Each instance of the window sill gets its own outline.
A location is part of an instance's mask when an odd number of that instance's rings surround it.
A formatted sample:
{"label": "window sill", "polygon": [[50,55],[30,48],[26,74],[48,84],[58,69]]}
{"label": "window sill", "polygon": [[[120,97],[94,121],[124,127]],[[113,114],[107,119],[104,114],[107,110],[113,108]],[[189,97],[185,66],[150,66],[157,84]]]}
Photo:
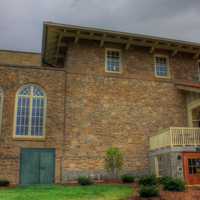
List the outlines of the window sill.
{"label": "window sill", "polygon": [[167,77],[162,76],[164,77],[160,76],[155,76],[155,80],[164,81],[168,82],[172,81],[172,77],[170,76],[165,76]]}
{"label": "window sill", "polygon": [[44,136],[40,137],[28,136],[14,136],[13,138],[14,140],[23,141],[44,141],[45,139],[45,137]]}
{"label": "window sill", "polygon": [[122,74],[122,71],[111,71],[105,70],[106,73],[117,74]]}
{"label": "window sill", "polygon": [[164,76],[155,75],[156,78],[161,79],[171,79],[171,76],[170,75]]}

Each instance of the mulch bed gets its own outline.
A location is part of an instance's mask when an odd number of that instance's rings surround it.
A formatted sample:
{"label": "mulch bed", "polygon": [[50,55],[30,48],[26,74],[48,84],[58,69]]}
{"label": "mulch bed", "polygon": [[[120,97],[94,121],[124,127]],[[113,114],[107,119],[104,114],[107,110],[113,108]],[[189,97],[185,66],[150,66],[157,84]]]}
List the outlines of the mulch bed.
{"label": "mulch bed", "polygon": [[137,194],[138,187],[136,190],[136,195],[132,198],[128,199],[131,200],[200,200],[200,187],[197,187],[193,188],[189,187],[185,192],[173,192],[165,191],[161,190],[160,195],[160,197],[148,198],[143,198],[139,197],[138,192]]}

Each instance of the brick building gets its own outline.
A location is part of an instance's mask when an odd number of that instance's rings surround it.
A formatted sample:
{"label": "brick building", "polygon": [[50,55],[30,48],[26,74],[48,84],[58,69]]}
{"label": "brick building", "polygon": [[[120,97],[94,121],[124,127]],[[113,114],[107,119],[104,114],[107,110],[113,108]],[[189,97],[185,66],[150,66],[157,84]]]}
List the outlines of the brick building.
{"label": "brick building", "polygon": [[[199,172],[198,164],[200,160],[197,146],[200,145],[199,129],[200,119],[199,111],[200,105],[199,93],[200,89],[200,64],[199,60],[200,44],[148,36],[51,23],[47,21],[44,25],[42,50],[42,54],[24,52],[0,51],[0,116],[1,121],[0,144],[0,179],[8,179],[13,184],[52,183],[50,182],[63,183],[75,179],[80,175],[89,175],[96,179],[105,178],[109,175],[104,171],[104,158],[106,150],[112,146],[120,148],[124,155],[124,166],[123,173],[132,173],[136,175],[146,174],[152,172],[158,175],[173,175],[186,178],[189,183],[198,183],[196,176]],[[171,165],[166,169],[166,163]],[[190,162],[195,163],[192,167]]]}

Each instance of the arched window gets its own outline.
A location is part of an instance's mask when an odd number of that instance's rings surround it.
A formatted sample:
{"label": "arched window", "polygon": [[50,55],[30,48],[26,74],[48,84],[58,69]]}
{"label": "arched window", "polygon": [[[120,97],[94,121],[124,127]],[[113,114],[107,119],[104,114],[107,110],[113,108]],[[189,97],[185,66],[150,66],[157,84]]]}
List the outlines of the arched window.
{"label": "arched window", "polygon": [[3,101],[4,97],[2,88],[0,88],[0,132],[1,134],[2,121],[3,107]]}
{"label": "arched window", "polygon": [[26,85],[19,89],[17,93],[16,98],[16,104],[15,125],[15,136],[24,136],[43,137],[44,135],[45,120],[46,104],[46,97],[45,93],[39,86],[35,85]]}

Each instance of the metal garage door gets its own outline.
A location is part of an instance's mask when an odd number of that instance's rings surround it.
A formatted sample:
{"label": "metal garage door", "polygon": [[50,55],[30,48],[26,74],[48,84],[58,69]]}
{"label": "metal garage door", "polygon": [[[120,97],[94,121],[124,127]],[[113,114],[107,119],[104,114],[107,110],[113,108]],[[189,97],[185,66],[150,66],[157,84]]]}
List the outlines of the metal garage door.
{"label": "metal garage door", "polygon": [[50,184],[54,183],[55,165],[55,150],[53,149],[22,149],[21,152],[20,172],[20,182],[22,185],[33,184]]}

